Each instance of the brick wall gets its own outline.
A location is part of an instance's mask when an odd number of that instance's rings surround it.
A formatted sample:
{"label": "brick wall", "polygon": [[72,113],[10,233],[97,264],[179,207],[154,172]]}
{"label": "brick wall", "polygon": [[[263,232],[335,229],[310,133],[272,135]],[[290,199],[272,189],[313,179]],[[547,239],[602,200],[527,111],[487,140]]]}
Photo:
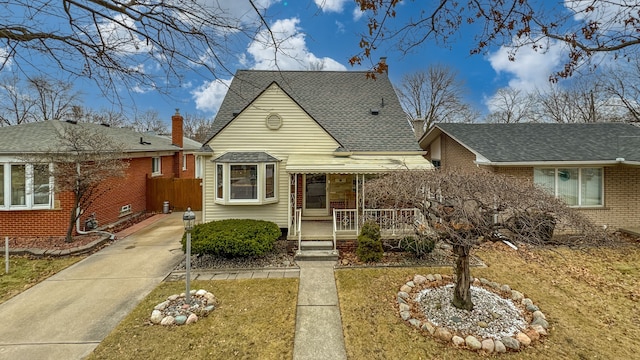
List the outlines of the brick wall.
{"label": "brick wall", "polygon": [[[592,208],[576,208],[582,213],[598,225],[605,225],[613,229],[618,229],[622,227],[640,227],[640,167],[623,166],[604,167],[604,207]],[[533,167],[495,167],[494,170],[497,173],[516,176],[533,180]]]}
{"label": "brick wall", "polygon": [[[129,165],[124,178],[115,178],[104,181],[97,190],[98,196],[84,212],[80,219],[81,229],[84,229],[85,221],[90,214],[95,212],[100,227],[116,222],[128,214],[133,214],[146,211],[146,178],[152,174],[151,157],[128,159]],[[65,236],[70,214],[73,204],[73,196],[71,192],[55,194],[56,209],[44,210],[0,211],[0,236],[16,237],[21,236]],[[162,164],[163,177],[169,178],[173,176],[171,172],[173,161],[173,156],[165,156],[161,158]],[[122,215],[121,210],[124,205],[131,205],[131,211]]]}
{"label": "brick wall", "polygon": [[472,171],[481,171],[474,162],[476,159],[475,155],[449,136],[442,134],[441,137],[441,166],[443,170]]}

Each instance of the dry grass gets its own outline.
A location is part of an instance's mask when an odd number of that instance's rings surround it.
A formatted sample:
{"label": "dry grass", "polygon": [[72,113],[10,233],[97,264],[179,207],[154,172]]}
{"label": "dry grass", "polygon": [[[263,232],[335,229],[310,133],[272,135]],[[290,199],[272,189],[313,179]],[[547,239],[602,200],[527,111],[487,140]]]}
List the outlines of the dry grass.
{"label": "dry grass", "polygon": [[15,256],[9,258],[9,273],[5,274],[5,262],[3,257],[2,264],[2,275],[0,275],[0,304],[5,301],[67,267],[83,259],[84,256],[53,258],[32,259],[27,257],[19,257]]}
{"label": "dry grass", "polygon": [[147,320],[154,306],[164,300],[167,296],[184,291],[184,282],[163,283],[141,302],[96,349],[89,359],[261,359],[291,359],[293,355],[298,279],[257,279],[253,280],[209,281],[193,281],[192,289],[202,288],[212,292],[220,300],[220,306],[208,316],[191,325],[166,327],[157,325],[150,325]]}
{"label": "dry grass", "polygon": [[[563,248],[551,250],[514,251],[501,244],[488,244],[474,252],[489,266],[472,269],[472,275],[507,284],[533,299],[550,321],[550,334],[542,343],[519,353],[504,354],[499,358],[520,359],[622,359],[637,358],[640,316],[640,249],[636,244],[617,248],[574,250]],[[417,274],[439,273],[452,274],[452,268],[380,268],[374,269],[346,269],[336,271],[336,276],[347,352],[349,359],[470,359],[495,356],[456,349],[451,345],[438,342],[405,324],[399,317],[394,303],[399,286]]]}

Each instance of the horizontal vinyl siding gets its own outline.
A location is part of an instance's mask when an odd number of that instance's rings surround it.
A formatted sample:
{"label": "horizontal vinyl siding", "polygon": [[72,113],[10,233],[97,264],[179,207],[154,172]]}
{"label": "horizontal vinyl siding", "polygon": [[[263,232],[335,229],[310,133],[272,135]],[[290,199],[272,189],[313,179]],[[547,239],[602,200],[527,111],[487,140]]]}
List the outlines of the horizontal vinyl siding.
{"label": "horizontal vinyl siding", "polygon": [[[237,218],[249,218],[273,221],[283,228],[288,227],[288,210],[289,178],[285,169],[289,154],[323,154],[332,153],[340,145],[329,135],[294,102],[274,84],[260,96],[243,112],[208,143],[214,151],[213,159],[228,151],[261,151],[266,152],[282,160],[278,164],[278,203],[258,206],[248,205],[219,205],[214,202],[215,188],[215,165],[210,161],[206,162],[204,189],[205,204],[203,218],[205,222],[222,219]],[[272,113],[277,113],[282,119],[282,126],[277,130],[271,130],[266,127],[266,117]]]}

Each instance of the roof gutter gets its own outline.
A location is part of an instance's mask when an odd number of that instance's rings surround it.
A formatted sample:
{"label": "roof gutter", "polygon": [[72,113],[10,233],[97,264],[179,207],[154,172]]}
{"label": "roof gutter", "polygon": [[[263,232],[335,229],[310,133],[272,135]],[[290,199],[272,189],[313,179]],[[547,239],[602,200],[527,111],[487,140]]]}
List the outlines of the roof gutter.
{"label": "roof gutter", "polygon": [[508,162],[474,161],[475,164],[479,166],[554,166],[561,165],[570,166],[593,165],[600,165],[611,166],[621,164],[629,164],[623,159],[615,159],[617,160],[593,161],[540,161],[518,162]]}

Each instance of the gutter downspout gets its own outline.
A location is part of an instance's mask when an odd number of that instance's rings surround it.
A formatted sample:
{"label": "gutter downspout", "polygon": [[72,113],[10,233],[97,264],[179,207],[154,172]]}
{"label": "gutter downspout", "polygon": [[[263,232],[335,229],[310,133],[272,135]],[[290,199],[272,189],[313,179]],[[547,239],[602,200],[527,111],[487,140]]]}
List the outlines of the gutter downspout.
{"label": "gutter downspout", "polygon": [[[99,230],[85,231],[80,230],[80,218],[81,217],[77,216],[76,223],[76,232],[81,235],[84,235],[92,233],[97,233],[107,235],[109,235],[109,239],[112,240],[116,238],[115,234],[104,231]],[[80,216],[80,208],[76,208],[76,214]]]}

